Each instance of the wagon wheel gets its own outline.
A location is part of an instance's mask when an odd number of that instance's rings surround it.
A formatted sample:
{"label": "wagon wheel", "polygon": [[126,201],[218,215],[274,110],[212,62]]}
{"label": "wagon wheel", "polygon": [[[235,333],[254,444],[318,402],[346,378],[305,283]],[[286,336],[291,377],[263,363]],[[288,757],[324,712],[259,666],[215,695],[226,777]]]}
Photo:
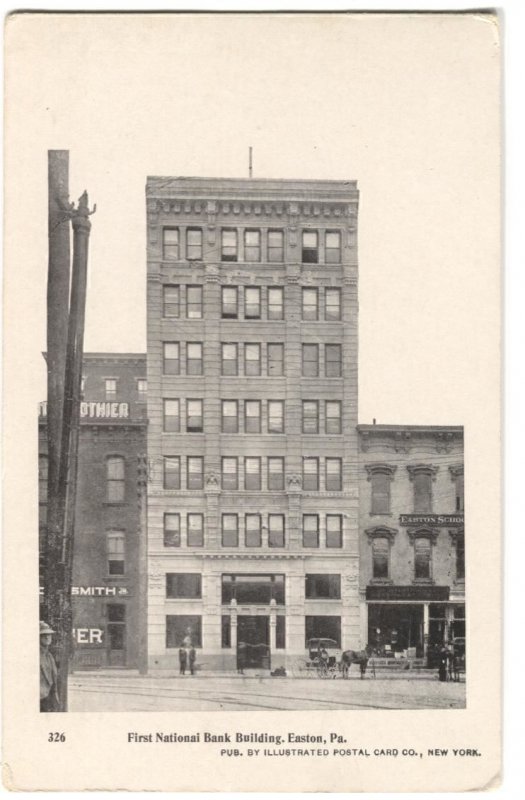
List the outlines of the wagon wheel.
{"label": "wagon wheel", "polygon": [[308,662],[303,658],[299,658],[293,663],[292,670],[293,677],[302,678],[309,677],[309,673]]}
{"label": "wagon wheel", "polygon": [[330,675],[330,670],[326,664],[323,660],[319,660],[316,666],[317,668],[317,676],[320,678],[328,678]]}

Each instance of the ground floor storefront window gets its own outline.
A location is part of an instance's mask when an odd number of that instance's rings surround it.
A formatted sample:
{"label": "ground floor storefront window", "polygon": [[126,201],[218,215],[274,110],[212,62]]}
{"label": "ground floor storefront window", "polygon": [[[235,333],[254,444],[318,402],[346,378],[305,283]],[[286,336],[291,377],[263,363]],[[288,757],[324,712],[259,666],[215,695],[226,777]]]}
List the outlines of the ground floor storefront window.
{"label": "ground floor storefront window", "polygon": [[369,603],[368,608],[368,643],[377,655],[387,656],[402,652],[411,648],[416,648],[416,656],[423,657],[424,634],[423,625],[424,619],[423,604],[377,604]]}
{"label": "ground floor storefront window", "polygon": [[337,646],[341,647],[341,618],[338,616],[305,616],[305,647],[308,647],[308,643],[310,639],[319,638],[331,639],[337,642]]}

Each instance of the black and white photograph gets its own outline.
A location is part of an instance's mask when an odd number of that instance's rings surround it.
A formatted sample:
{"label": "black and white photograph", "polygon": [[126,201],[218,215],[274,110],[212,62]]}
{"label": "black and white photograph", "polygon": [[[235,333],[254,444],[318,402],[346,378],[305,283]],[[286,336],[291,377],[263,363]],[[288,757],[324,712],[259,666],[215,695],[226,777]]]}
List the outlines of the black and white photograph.
{"label": "black and white photograph", "polygon": [[[230,788],[247,789],[250,763],[258,768],[252,790],[283,788],[308,758],[311,775],[299,779],[298,790],[360,790],[328,779],[332,765],[366,760],[367,790],[383,790],[380,760],[400,756],[399,788],[472,787],[475,759],[489,782],[498,769],[499,751],[475,737],[497,735],[498,685],[493,683],[491,732],[474,723],[499,660],[499,143],[498,16],[488,12],[459,14],[14,14],[7,22],[7,185],[6,375],[19,358],[28,366],[7,381],[7,406],[27,442],[23,508],[12,509],[24,528],[23,602],[9,617],[28,659],[24,712],[58,752],[84,729],[91,759],[105,744],[96,720],[118,725],[122,767],[61,785],[42,761],[30,780],[20,753],[18,788],[212,789],[212,775],[180,780],[156,767],[141,784],[133,754],[198,759],[196,747],[238,775]],[[24,449],[11,442],[7,455],[21,465],[5,478],[5,496],[22,468]],[[5,563],[15,563],[14,532],[8,532]],[[429,710],[442,733],[432,743]],[[408,779],[401,757],[417,767]]]}

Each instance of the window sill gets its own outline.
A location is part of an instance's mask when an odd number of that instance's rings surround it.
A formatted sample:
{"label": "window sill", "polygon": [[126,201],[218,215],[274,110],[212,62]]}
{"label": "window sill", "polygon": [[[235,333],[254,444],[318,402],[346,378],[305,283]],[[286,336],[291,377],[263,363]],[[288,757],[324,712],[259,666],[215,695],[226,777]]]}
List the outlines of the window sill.
{"label": "window sill", "polygon": [[374,516],[374,517],[378,516],[385,517],[390,517],[394,516],[392,512],[384,512],[370,511],[370,516]]}
{"label": "window sill", "polygon": [[425,579],[419,578],[421,579],[414,579],[412,582],[413,585],[427,586],[436,584],[434,583],[436,582],[432,579]]}
{"label": "window sill", "polygon": [[105,501],[104,500],[103,505],[109,507],[121,507],[129,505],[130,504],[126,501],[120,501],[116,502],[112,501]]}
{"label": "window sill", "polygon": [[393,580],[389,578],[381,579],[383,578],[373,578],[369,580],[369,585],[393,585]]}

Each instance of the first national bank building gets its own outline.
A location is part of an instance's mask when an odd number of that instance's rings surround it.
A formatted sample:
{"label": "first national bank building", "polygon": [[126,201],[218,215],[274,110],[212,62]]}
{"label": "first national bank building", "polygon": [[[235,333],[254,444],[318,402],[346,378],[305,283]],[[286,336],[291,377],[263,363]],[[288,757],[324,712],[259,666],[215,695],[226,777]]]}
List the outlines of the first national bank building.
{"label": "first national bank building", "polygon": [[238,642],[246,643],[246,666],[276,668],[304,655],[306,640],[316,637],[334,638],[344,649],[361,647],[363,635],[360,629],[357,400],[358,306],[357,230],[358,190],[354,181],[318,181],[149,177],[147,182],[148,380],[147,613],[148,669],[176,669],[180,645],[189,634],[206,669],[235,669]]}

